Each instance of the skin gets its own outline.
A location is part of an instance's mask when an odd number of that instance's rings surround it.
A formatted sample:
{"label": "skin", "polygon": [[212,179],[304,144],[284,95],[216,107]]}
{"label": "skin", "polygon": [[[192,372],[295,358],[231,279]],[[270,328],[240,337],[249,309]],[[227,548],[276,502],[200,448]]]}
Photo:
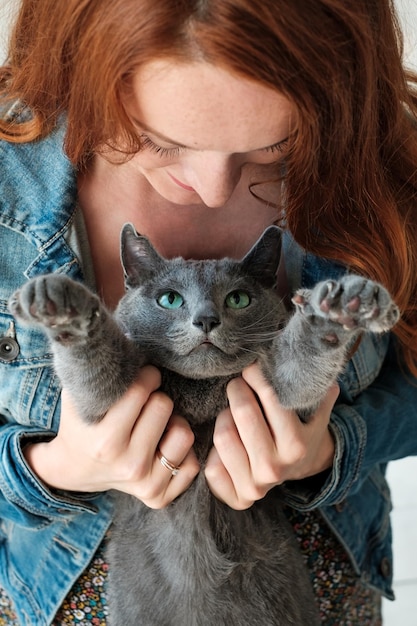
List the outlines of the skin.
{"label": "skin", "polygon": [[[293,106],[281,93],[204,62],[183,64],[167,59],[144,64],[133,78],[131,88],[123,95],[124,105],[142,139],[144,148],[131,159],[120,164],[120,156],[107,152],[96,156],[89,171],[79,176],[79,201],[86,223],[98,289],[108,306],[115,307],[124,290],[119,258],[119,234],[123,223],[131,221],[139,232],[148,236],[162,255],[194,258],[242,257],[267,226],[275,222],[277,207],[260,202],[247,190],[251,182],[265,182],[255,189],[263,198],[279,201],[280,187],[276,180],[277,161],[285,157],[286,140],[297,122]],[[134,495],[153,508],[166,506],[189,486],[200,469],[192,449],[193,435],[185,419],[172,413],[172,401],[158,390],[160,373],[152,366],[144,367],[134,385],[108,412],[100,425],[88,426],[81,421],[64,389],[62,400],[61,423],[57,437],[50,442],[34,444],[25,449],[26,460],[42,481],[53,487],[75,491],[92,492],[114,488]],[[229,408],[217,417],[213,447],[204,470],[212,493],[236,509],[248,508],[274,486],[286,480],[310,477],[332,465],[335,447],[328,428],[330,413],[339,391],[334,387],[310,422],[302,425],[297,415],[284,409],[263,377],[257,364],[253,364],[228,385]],[[181,471],[174,477],[159,461],[158,448]]]}

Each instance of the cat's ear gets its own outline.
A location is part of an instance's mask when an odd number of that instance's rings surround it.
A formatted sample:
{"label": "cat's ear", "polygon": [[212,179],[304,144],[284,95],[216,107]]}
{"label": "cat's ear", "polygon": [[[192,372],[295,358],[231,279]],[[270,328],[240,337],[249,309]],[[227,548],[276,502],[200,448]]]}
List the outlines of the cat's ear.
{"label": "cat's ear", "polygon": [[143,281],[153,275],[163,261],[162,257],[159,255],[147,238],[137,233],[132,224],[125,224],[122,229],[121,236],[121,258],[125,279],[125,285],[127,288],[137,286],[143,283]]}
{"label": "cat's ear", "polygon": [[264,232],[251,249],[241,261],[247,273],[252,276],[259,282],[268,288],[272,287],[276,284],[277,280],[276,276],[280,260],[281,252],[281,245],[282,233],[281,229],[276,226],[270,226]]}

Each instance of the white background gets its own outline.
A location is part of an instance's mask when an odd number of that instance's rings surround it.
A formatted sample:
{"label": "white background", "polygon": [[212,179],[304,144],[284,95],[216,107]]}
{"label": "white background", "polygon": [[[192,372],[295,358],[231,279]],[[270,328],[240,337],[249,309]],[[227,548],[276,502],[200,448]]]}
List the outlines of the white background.
{"label": "white background", "polygon": [[[394,538],[394,562],[396,603],[384,602],[384,626],[417,626],[417,467],[417,458],[410,458],[390,464],[389,477],[393,494],[394,508],[393,516]],[[417,0],[397,0],[397,5],[405,36],[405,56],[406,64],[417,68]],[[0,0],[0,62],[4,61],[6,57],[7,41],[10,23],[18,5],[18,0]],[[55,0],[60,3],[67,0]],[[359,624],[351,626],[363,626]]]}

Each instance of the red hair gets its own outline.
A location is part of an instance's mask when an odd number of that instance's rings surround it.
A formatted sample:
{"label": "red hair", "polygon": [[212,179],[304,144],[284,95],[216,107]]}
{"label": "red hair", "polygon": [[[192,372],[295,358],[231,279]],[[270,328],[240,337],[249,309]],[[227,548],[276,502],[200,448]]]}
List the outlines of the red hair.
{"label": "red hair", "polygon": [[169,57],[183,62],[201,60],[215,64],[284,93],[296,106],[298,123],[286,161],[286,223],[298,243],[315,254],[342,262],[353,270],[384,283],[403,312],[396,329],[409,368],[417,375],[417,115],[416,78],[402,68],[402,40],[391,0],[176,0],[23,0],[11,43],[8,67],[2,70],[2,97],[21,100],[33,110],[33,120],[24,124],[0,123],[0,137],[10,141],[31,141],[49,133],[63,112],[67,116],[66,152],[75,165],[82,166],[94,152],[123,138],[132,153],[140,149],[139,141],[120,100],[137,68],[151,59]]}

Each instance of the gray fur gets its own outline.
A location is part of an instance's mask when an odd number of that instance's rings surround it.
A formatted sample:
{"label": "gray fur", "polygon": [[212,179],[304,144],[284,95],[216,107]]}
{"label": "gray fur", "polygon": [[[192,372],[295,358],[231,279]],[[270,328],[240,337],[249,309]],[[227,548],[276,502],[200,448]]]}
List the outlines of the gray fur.
{"label": "gray fur", "polygon": [[[11,297],[10,309],[19,320],[40,325],[51,339],[57,371],[64,385],[72,392],[81,414],[88,422],[97,422],[134,379],[140,366],[150,362],[162,369],[164,390],[173,398],[177,411],[188,419],[196,435],[196,451],[202,466],[210,448],[215,417],[226,405],[226,383],[258,358],[284,406],[294,409],[307,420],[343,367],[348,346],[360,331],[385,332],[398,321],[398,311],[384,287],[357,276],[347,275],[338,281],[321,282],[312,290],[301,290],[294,296],[295,310],[289,317],[274,288],[280,252],[280,230],[271,226],[243,260],[186,261],[181,258],[166,260],[159,256],[147,239],[136,234],[132,226],[125,225],[122,235],[122,259],[125,271],[127,292],[113,317],[87,288],[60,274],[33,278]],[[201,471],[191,487],[165,510],[152,510],[131,496],[118,494],[116,515],[109,545],[110,577],[109,592],[111,626],[292,626],[313,626],[319,622],[309,578],[292,532],[281,508],[279,487],[246,511],[235,511],[212,497]],[[169,311],[157,303],[162,292],[178,292],[184,299],[182,306]],[[250,294],[249,306],[236,309],[225,306],[228,294],[240,291]],[[240,296],[231,299],[236,305]]]}

